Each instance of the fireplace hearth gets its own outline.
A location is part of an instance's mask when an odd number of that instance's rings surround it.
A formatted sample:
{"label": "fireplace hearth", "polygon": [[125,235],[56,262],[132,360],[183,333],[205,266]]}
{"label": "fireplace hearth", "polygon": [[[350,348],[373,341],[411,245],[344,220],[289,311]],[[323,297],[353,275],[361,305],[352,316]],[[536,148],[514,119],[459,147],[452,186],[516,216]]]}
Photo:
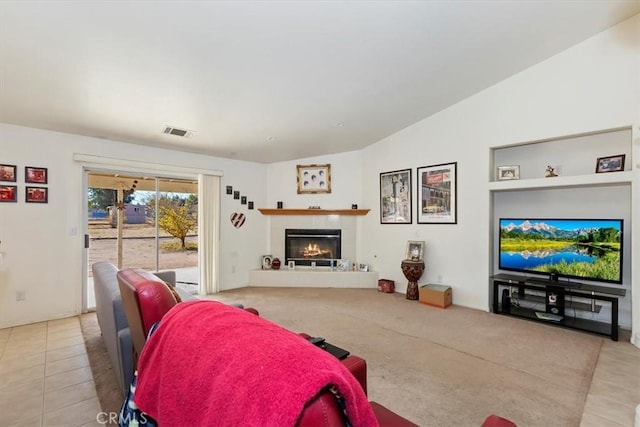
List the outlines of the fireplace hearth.
{"label": "fireplace hearth", "polygon": [[287,265],[291,260],[298,266],[311,266],[313,261],[318,266],[330,266],[332,260],[341,259],[341,229],[285,229],[285,257]]}

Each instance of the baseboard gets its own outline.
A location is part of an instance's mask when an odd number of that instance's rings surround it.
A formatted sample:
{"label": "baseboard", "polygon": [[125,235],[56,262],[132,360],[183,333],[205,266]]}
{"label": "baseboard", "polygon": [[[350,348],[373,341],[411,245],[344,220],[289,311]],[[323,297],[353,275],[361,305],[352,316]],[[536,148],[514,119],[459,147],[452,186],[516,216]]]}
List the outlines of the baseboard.
{"label": "baseboard", "polygon": [[283,269],[279,270],[251,270],[249,273],[249,286],[288,287],[333,287],[356,288],[377,288],[378,276],[378,272],[353,272],[349,271],[343,272],[324,269],[310,270],[312,269],[298,269],[294,270]]}

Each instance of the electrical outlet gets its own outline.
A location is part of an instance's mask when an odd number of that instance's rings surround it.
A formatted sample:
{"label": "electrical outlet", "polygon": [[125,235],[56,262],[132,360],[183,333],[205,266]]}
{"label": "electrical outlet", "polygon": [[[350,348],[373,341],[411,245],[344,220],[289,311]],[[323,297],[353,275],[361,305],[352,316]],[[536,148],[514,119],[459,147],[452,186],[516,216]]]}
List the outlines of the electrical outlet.
{"label": "electrical outlet", "polygon": [[26,292],[23,290],[19,290],[17,291],[16,292],[16,301],[24,301],[26,298]]}
{"label": "electrical outlet", "polygon": [[437,278],[437,282],[440,284],[444,283],[443,282],[443,278],[442,274],[438,274]]}

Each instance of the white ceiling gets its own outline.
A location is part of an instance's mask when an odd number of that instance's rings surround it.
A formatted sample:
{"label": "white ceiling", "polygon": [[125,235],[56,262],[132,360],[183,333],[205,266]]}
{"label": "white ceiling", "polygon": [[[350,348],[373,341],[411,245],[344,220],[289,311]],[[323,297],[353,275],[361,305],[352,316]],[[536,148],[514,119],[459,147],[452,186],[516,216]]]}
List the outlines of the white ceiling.
{"label": "white ceiling", "polygon": [[[0,122],[266,163],[357,150],[437,112],[640,12],[640,1],[276,1],[0,1]],[[196,131],[191,139],[161,134],[165,125]]]}

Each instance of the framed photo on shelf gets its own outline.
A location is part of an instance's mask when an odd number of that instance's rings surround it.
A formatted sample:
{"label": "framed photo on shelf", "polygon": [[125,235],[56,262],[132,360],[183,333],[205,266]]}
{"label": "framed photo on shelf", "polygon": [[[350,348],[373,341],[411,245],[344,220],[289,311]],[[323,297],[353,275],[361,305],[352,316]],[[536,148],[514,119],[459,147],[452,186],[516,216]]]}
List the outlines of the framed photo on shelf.
{"label": "framed photo on shelf", "polygon": [[28,203],[48,203],[48,187],[34,187],[26,186],[25,189],[25,201]]}
{"label": "framed photo on shelf", "polygon": [[337,270],[340,271],[350,271],[350,261],[347,259],[339,259],[337,263]]}
{"label": "framed photo on shelf", "polygon": [[17,169],[16,165],[0,164],[0,181],[12,182],[16,182],[16,171]]}
{"label": "framed photo on shelf", "polygon": [[25,169],[25,183],[46,184],[48,183],[48,172],[47,168],[26,166]]}
{"label": "framed photo on shelf", "polygon": [[380,224],[412,224],[411,169],[393,171],[380,173]]}
{"label": "framed photo on shelf", "polygon": [[596,172],[597,173],[616,172],[624,170],[625,158],[626,154],[617,155],[606,157],[601,157],[597,159]]}
{"label": "framed photo on shelf", "polygon": [[424,241],[408,241],[407,244],[405,259],[413,261],[422,261],[424,254]]}
{"label": "framed photo on shelf", "polygon": [[297,165],[297,194],[331,193],[331,164],[326,164],[322,165],[316,164],[310,165]]}
{"label": "framed photo on shelf", "polygon": [[264,270],[268,270],[272,268],[271,266],[273,257],[271,256],[273,255],[263,255],[262,258],[262,269]]}
{"label": "framed photo on shelf", "polygon": [[497,166],[497,180],[516,180],[520,178],[520,166]]}
{"label": "framed photo on shelf", "polygon": [[417,211],[417,223],[422,224],[457,224],[457,162],[441,164],[421,167],[417,168],[417,179],[418,185],[417,198],[418,202]]}
{"label": "framed photo on shelf", "polygon": [[17,202],[17,186],[13,185],[0,185],[0,202]]}

